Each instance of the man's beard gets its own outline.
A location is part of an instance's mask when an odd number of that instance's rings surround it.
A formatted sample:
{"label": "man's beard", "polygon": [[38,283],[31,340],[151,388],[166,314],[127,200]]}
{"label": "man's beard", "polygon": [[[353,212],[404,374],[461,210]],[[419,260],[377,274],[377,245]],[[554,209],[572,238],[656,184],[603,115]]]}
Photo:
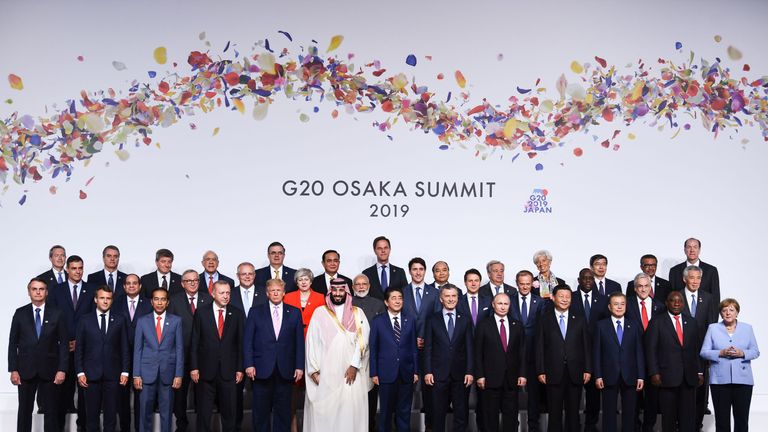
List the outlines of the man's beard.
{"label": "man's beard", "polygon": [[332,295],[331,296],[331,301],[334,305],[339,306],[345,304],[347,295],[345,292],[344,295],[339,299],[341,300],[337,301],[336,297]]}

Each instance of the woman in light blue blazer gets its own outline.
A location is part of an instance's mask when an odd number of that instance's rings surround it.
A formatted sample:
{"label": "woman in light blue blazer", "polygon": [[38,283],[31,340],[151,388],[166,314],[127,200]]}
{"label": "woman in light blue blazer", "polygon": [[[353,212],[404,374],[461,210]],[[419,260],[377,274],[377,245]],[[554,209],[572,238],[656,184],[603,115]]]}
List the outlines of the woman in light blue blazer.
{"label": "woman in light blue blazer", "polygon": [[751,326],[737,320],[740,309],[739,303],[735,299],[726,298],[719,305],[722,321],[709,325],[700,353],[701,357],[710,362],[710,387],[713,401],[716,427],[716,432],[730,432],[731,408],[733,411],[735,432],[748,432],[748,420],[753,384],[751,361],[759,356],[759,349]]}

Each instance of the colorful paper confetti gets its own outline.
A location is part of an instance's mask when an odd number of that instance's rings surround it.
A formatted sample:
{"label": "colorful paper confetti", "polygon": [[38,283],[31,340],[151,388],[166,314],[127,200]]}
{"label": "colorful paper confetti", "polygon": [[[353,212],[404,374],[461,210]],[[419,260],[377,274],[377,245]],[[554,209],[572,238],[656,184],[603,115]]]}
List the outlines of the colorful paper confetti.
{"label": "colorful paper confetti", "polygon": [[23,90],[23,83],[22,78],[14,74],[9,74],[8,77],[8,81],[12,89],[19,90]]}

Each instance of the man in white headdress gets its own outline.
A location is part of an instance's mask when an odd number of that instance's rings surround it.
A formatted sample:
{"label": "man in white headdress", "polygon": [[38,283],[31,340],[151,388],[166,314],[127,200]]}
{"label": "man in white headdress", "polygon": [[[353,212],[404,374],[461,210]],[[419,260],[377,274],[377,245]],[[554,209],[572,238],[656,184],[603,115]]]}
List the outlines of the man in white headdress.
{"label": "man in white headdress", "polygon": [[326,297],[326,306],[316,309],[309,324],[306,340],[306,391],[303,426],[303,431],[364,431],[368,429],[368,391],[373,387],[369,376],[368,352],[369,324],[362,310],[353,306],[350,288],[345,280],[337,278],[331,281],[330,288]]}

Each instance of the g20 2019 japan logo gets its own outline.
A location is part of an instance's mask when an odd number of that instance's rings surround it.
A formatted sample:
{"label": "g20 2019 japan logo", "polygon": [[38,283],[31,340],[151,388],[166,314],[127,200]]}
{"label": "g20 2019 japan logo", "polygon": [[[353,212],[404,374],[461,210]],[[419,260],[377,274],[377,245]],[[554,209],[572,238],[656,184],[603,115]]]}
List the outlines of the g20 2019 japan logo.
{"label": "g20 2019 japan logo", "polygon": [[539,189],[538,188],[533,190],[532,194],[529,197],[524,207],[523,213],[552,213],[552,208],[550,204],[548,190],[543,188]]}

